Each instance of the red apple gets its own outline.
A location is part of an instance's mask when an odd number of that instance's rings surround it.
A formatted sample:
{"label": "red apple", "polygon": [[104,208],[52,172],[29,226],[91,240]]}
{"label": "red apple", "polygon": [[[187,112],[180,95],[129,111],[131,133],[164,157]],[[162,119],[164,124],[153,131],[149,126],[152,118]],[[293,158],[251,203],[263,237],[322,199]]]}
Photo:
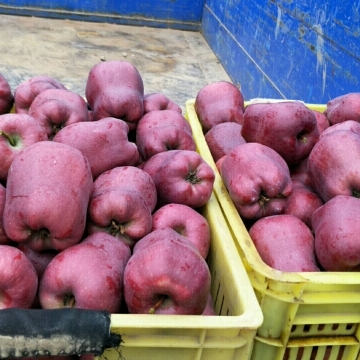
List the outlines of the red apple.
{"label": "red apple", "polygon": [[144,95],[144,114],[145,114],[152,111],[165,110],[172,110],[177,112],[181,114],[183,112],[182,111],[181,107],[172,100],[165,95],[161,93],[152,93]]}
{"label": "red apple", "polygon": [[356,92],[341,95],[332,99],[328,101],[326,109],[324,113],[329,121],[330,125],[333,125],[348,120],[352,120],[360,122],[360,93]]}
{"label": "red apple", "polygon": [[136,167],[127,166],[123,167],[117,167],[102,174],[95,180],[91,196],[88,207],[88,221],[87,228],[89,233],[93,233],[99,231],[105,231],[125,242],[130,246],[133,246],[135,242],[150,232],[152,227],[152,216],[151,214],[155,207],[157,199],[156,187],[151,178],[147,173]]}
{"label": "red apple", "polygon": [[138,120],[143,116],[144,110],[144,86],[142,78],[138,70],[130,62],[114,60],[98,63],[92,67],[88,75],[85,91],[86,98],[93,111],[95,121],[107,117],[113,117],[121,119],[127,122],[131,131],[136,128]]}
{"label": "red apple", "polygon": [[209,130],[205,135],[205,139],[206,141],[212,156],[215,162],[228,153],[235,147],[242,144],[246,142],[241,133],[242,125],[234,122],[225,122],[216,125]]}
{"label": "red apple", "polygon": [[201,215],[198,211],[186,205],[173,203],[175,204],[168,204],[161,207],[154,212],[152,216],[152,230],[169,227],[188,239],[194,244],[204,259],[207,257],[210,245],[210,230],[209,225],[205,217]]}
{"label": "red apple", "polygon": [[256,103],[246,106],[241,134],[247,142],[257,142],[267,146],[278,152],[289,165],[293,165],[298,163],[308,156],[311,150],[319,138],[319,132],[315,115],[304,103],[297,101],[280,101],[282,102],[262,103]]}
{"label": "red apple", "polygon": [[104,118],[100,120],[91,122],[80,122],[69,125],[63,128],[54,136],[53,141],[67,144],[76,148],[81,151],[84,156],[88,159],[91,167],[92,174],[94,179],[104,172],[115,167],[129,165],[134,166],[138,164],[139,158],[139,153],[136,145],[128,140],[129,129],[127,124],[121,120],[113,118]]}
{"label": "red apple", "polygon": [[227,122],[236,122],[242,125],[244,113],[244,98],[241,91],[232,83],[225,81],[216,81],[201,88],[196,97],[194,106],[200,123],[205,134],[214,126],[220,123]]}
{"label": "red apple", "polygon": [[0,245],[0,309],[13,308],[30,308],[32,305],[36,295],[38,284],[38,278],[35,270],[31,262],[24,253],[15,247],[7,245]]}
{"label": "red apple", "polygon": [[49,139],[52,139],[57,132],[62,128],[68,125],[79,122],[89,121],[87,105],[84,99],[78,94],[69,90],[63,89],[48,89],[43,91],[32,101],[28,114],[36,119],[40,125],[47,133]]}
{"label": "red apple", "polygon": [[124,294],[126,303],[130,313],[149,314],[174,314],[201,315],[205,309],[210,289],[210,272],[206,262],[191,242],[170,228],[155,230],[139,241],[135,246],[133,254],[126,266],[124,276]]}
{"label": "red apple", "polygon": [[331,126],[325,130],[320,134],[320,138],[329,134],[330,134],[335,131],[342,130],[348,130],[358,135],[360,135],[360,122],[359,122],[352,120],[345,120],[345,121],[338,123],[335,124]]}
{"label": "red apple", "polygon": [[312,226],[315,237],[315,249],[318,260],[322,267],[327,271],[360,271],[360,242],[359,238],[360,226],[359,218],[360,208],[360,199],[346,195],[339,195],[334,197],[313,213],[312,220]]}
{"label": "red apple", "polygon": [[333,131],[325,135],[326,130],[321,137],[318,142],[314,147],[309,156],[308,165],[308,173],[310,177],[313,189],[322,199],[325,203],[336,195],[347,195],[360,197],[360,177],[358,176],[360,165],[360,135],[348,130]]}
{"label": "red apple", "polygon": [[55,79],[51,77],[44,75],[39,75],[31,78],[19,84],[15,90],[14,94],[14,98],[15,108],[16,113],[28,113],[31,104],[37,95],[41,92],[47,89],[67,89],[62,83]]}
{"label": "red apple", "polygon": [[35,119],[26,114],[17,114],[12,113],[0,115],[0,152],[2,155],[0,161],[0,179],[6,180],[9,168],[14,158],[21,150],[30,145],[40,141],[48,140],[47,134],[45,130],[41,128],[41,127]]}
{"label": "red apple", "polygon": [[1,74],[0,75],[0,115],[3,114],[10,112],[14,102],[14,97],[9,83],[5,77]]}
{"label": "red apple", "polygon": [[47,309],[70,307],[85,309],[100,310],[104,310],[114,313],[119,312],[123,293],[123,277],[125,266],[131,255],[130,250],[126,245],[109,234],[103,232],[99,232],[85,238],[81,243],[72,246],[56,255],[46,268],[39,285],[39,297],[42,308]]}
{"label": "red apple", "polygon": [[79,150],[64,144],[48,141],[42,141],[26,147],[13,161],[10,167],[7,180],[7,192],[4,211],[4,229],[9,238],[17,242],[25,242],[34,250],[39,251],[49,249],[54,249],[60,251],[79,242],[83,235],[86,223],[87,208],[92,188],[93,182],[89,163]]}
{"label": "red apple", "polygon": [[247,219],[258,219],[265,216],[280,214],[284,212],[286,203],[286,198],[292,193],[292,185],[289,168],[284,159],[274,150],[267,146],[257,143],[246,143],[236,147],[229,153],[219,160],[220,173],[231,198],[240,215]]}
{"label": "red apple", "polygon": [[317,123],[317,126],[320,134],[325,130],[330,127],[330,125],[329,121],[324,113],[316,110],[312,110],[315,115]]}
{"label": "red apple", "polygon": [[312,188],[312,185],[310,177],[308,173],[308,160],[309,158],[307,157],[297,164],[289,167],[291,179],[300,181],[305,185],[310,188]]}
{"label": "red apple", "polygon": [[312,215],[314,211],[323,205],[323,201],[312,189],[307,186],[302,182],[298,180],[292,180],[292,192],[287,198],[285,207],[284,214],[292,215],[297,217],[305,223],[311,229],[312,225],[311,224]]}
{"label": "red apple", "polygon": [[143,164],[142,169],[150,175],[153,180],[157,190],[158,198],[158,207],[171,203],[180,203],[194,208],[198,208],[204,205],[209,199],[212,193],[215,178],[215,174],[213,170],[197,152],[188,150],[171,150],[159,153],[153,156]]}
{"label": "red apple", "polygon": [[171,110],[158,110],[156,111],[152,111],[146,114],[139,120],[136,131],[136,141],[142,160],[146,161],[148,159],[152,156],[160,152],[171,150],[187,150],[196,151],[196,145],[192,135],[192,131],[190,126],[186,119],[178,112]]}
{"label": "red apple", "polygon": [[315,258],[314,237],[310,229],[298,218],[291,215],[281,214],[265,217],[256,221],[250,228],[249,233],[260,256],[264,263],[274,269],[286,272],[315,272],[319,271]]}

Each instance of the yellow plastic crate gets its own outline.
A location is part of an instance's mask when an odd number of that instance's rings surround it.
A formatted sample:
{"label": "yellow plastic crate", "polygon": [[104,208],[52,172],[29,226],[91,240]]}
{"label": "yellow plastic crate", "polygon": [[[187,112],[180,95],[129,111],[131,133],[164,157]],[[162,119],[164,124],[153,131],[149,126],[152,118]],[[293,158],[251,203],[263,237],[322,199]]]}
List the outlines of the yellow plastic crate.
{"label": "yellow plastic crate", "polygon": [[118,314],[111,314],[111,331],[121,335],[123,343],[118,349],[106,350],[101,358],[112,360],[120,360],[120,355],[126,360],[220,360],[245,360],[250,358],[256,332],[264,319],[252,287],[216,198],[214,192],[207,204],[200,210],[209,223],[211,232],[211,245],[208,257],[208,262],[212,277],[211,292],[216,312],[219,316],[194,316]]}
{"label": "yellow plastic crate", "polygon": [[[263,324],[259,328],[256,335],[251,360],[360,360],[360,273],[340,272],[298,273],[282,272],[271,268],[262,261],[222,181],[205,140],[197,115],[194,108],[195,99],[191,99],[186,102],[186,116],[192,128],[197,147],[200,153],[207,163],[211,165],[216,173],[214,188],[215,195],[225,217],[235,243],[255,292],[264,316]],[[326,109],[326,105],[307,104],[308,107],[322,112]]]}

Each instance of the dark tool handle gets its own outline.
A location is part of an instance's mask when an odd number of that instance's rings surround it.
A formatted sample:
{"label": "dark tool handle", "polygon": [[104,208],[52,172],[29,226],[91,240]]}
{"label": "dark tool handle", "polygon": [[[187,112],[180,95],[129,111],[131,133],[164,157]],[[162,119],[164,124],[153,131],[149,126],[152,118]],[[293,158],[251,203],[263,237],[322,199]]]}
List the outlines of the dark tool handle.
{"label": "dark tool handle", "polygon": [[110,331],[110,313],[103,311],[88,310],[71,308],[56,309],[52,310],[42,309],[18,309],[13,308],[0,310],[0,358],[19,357],[31,357],[43,355],[47,356],[62,355],[72,355],[93,354],[97,356],[101,355],[105,349],[119,346],[121,342],[121,336]]}

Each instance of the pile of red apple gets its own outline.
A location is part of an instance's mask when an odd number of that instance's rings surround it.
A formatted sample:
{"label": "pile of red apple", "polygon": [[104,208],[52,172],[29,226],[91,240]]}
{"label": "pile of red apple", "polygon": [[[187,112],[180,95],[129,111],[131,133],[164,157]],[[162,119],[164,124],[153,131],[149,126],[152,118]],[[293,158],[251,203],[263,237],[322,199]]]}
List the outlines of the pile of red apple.
{"label": "pile of red apple", "polygon": [[68,307],[109,311],[115,313],[215,315],[210,294],[210,271],[206,261],[210,244],[210,227],[200,210],[211,197],[215,175],[213,170],[196,151],[191,127],[183,116],[180,106],[161,93],[144,94],[143,80],[137,69],[128,62],[115,60],[98,63],[90,70],[86,83],[86,100],[47,75],[36,76],[18,85],[13,94],[5,77],[0,77],[0,308],[18,307],[50,309]]}
{"label": "pile of red apple", "polygon": [[245,104],[241,91],[231,83],[220,81],[206,86],[199,91],[195,100],[195,109],[209,148],[229,195],[246,226],[257,250],[264,263],[277,270],[289,272],[348,271],[358,271],[360,266],[360,93],[347,93],[334,98],[327,103],[324,112],[315,110],[300,101],[265,99],[255,99]]}

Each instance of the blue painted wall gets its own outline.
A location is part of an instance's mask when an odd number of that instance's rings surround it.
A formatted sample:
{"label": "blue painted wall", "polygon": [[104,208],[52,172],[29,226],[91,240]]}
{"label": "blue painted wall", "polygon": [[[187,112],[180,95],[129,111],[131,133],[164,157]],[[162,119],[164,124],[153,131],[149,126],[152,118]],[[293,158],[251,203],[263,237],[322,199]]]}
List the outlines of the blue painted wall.
{"label": "blue painted wall", "polygon": [[291,98],[313,103],[326,103],[329,99],[347,92],[360,91],[360,17],[359,13],[360,1],[304,0],[254,0],[250,1],[236,0],[207,0],[204,8],[202,30],[205,37],[234,82],[240,84],[246,99],[257,97]]}
{"label": "blue painted wall", "polygon": [[124,0],[58,0],[54,1],[50,0],[0,0],[0,13],[7,14],[38,16],[53,18],[64,18],[76,20],[83,20],[116,23],[130,25],[148,26],[192,30],[200,31],[202,15],[205,0],[134,0],[130,1]]}

